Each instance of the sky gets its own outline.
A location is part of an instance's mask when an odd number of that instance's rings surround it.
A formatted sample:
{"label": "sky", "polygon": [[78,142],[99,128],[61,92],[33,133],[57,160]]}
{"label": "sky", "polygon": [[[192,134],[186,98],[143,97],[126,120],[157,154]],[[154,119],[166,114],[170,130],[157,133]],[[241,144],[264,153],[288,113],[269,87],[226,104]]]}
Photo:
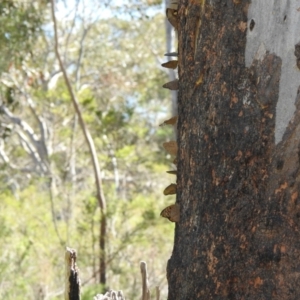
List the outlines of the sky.
{"label": "sky", "polygon": [[[122,13],[122,8],[124,8],[123,11],[134,3],[137,7],[138,1],[132,0],[106,0],[110,4],[105,7],[105,1],[101,0],[63,0],[57,1],[56,8],[56,15],[57,19],[61,19],[72,20],[76,13],[79,20],[85,17],[89,17],[89,21],[93,21],[101,19],[105,19],[110,18],[117,15],[118,17],[126,19],[131,16],[128,14]],[[142,10],[146,4],[144,2],[142,7],[142,0],[141,3],[141,12],[138,14],[145,13],[150,17],[157,13],[157,7],[153,8],[149,7],[146,12]],[[111,10],[111,7],[117,7],[121,9],[115,10]],[[162,5],[159,9],[163,10]]]}

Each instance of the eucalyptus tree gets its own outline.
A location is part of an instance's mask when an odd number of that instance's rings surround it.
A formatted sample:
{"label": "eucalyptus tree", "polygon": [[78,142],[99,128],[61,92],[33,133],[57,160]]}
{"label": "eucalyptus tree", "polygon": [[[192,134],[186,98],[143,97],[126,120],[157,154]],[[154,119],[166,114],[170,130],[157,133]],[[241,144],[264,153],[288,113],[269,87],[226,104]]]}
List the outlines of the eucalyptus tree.
{"label": "eucalyptus tree", "polygon": [[298,299],[300,295],[299,280],[299,169],[299,38],[298,31],[300,18],[298,1],[276,1],[220,0],[215,1],[179,1],[178,12],[179,57],[178,140],[177,203],[180,207],[180,220],[176,225],[174,251],[168,263],[169,299]]}

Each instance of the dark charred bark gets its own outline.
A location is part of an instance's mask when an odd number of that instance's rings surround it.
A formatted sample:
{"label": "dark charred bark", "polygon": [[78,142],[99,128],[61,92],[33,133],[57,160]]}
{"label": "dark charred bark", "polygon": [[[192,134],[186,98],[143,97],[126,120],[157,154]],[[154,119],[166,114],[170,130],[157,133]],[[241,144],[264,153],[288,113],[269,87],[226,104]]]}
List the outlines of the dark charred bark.
{"label": "dark charred bark", "polygon": [[267,53],[247,68],[245,62],[246,33],[248,28],[247,12],[250,0],[234,0],[188,1],[179,4],[179,46],[178,143],[177,202],[180,206],[180,222],[176,224],[174,249],[168,264],[169,300],[184,299],[300,299],[300,239],[299,230],[300,208],[299,198],[300,120],[300,95],[296,102],[297,110],[281,142],[276,146],[274,135],[281,66],[281,59],[272,53]]}
{"label": "dark charred bark", "polygon": [[[172,26],[166,17],[165,21],[166,41],[166,52],[169,53],[172,51],[172,46],[174,43],[174,38],[175,36],[173,32],[174,30]],[[173,90],[171,92],[172,110],[171,108],[172,115],[176,115],[178,114],[177,103],[177,91]],[[168,71],[168,75],[169,81],[174,81],[176,78],[176,74],[174,70],[170,69]],[[166,8],[167,7],[169,2],[168,0],[164,0]],[[168,61],[172,60],[172,57],[168,57]]]}
{"label": "dark charred bark", "polygon": [[79,273],[78,268],[76,264],[77,256],[76,250],[75,249],[67,248],[65,254],[66,279],[65,284],[65,297],[63,297],[67,300],[80,300],[80,284]]}
{"label": "dark charred bark", "polygon": [[106,288],[106,249],[105,245],[106,233],[106,218],[105,214],[102,213],[101,215],[100,228],[99,243],[100,249],[100,262],[99,260],[100,268],[100,281],[99,281],[102,286],[103,290],[107,289]]}

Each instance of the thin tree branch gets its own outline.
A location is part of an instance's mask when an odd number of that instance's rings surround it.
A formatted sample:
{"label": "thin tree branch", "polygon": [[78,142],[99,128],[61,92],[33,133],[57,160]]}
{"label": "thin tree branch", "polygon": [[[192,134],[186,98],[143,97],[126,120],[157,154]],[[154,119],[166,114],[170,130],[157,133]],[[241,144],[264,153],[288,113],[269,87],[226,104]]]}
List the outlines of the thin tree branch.
{"label": "thin tree branch", "polygon": [[99,200],[100,207],[104,212],[106,209],[106,203],[104,195],[101,184],[101,175],[100,168],[94,143],[89,131],[88,130],[83,119],[81,111],[79,106],[78,101],[75,95],[68,76],[61,58],[58,47],[58,40],[57,27],[54,9],[54,0],[51,0],[52,16],[54,27],[55,51],[65,82],[73,104],[75,110],[78,117],[79,123],[81,127],[85,137],[92,159],[92,160],[96,182],[97,193],[99,197],[98,200]]}
{"label": "thin tree branch", "polygon": [[[44,159],[44,155],[41,155],[43,152],[40,151],[40,142],[37,136],[32,128],[29,124],[13,114],[8,108],[3,105],[2,104],[1,109],[1,110],[8,119],[14,124],[18,125],[18,127],[20,127],[22,131],[17,131],[18,136],[19,136],[21,141],[25,147],[24,148],[27,152],[31,154],[31,156],[35,162],[35,163],[39,165],[41,170],[44,174],[48,172],[49,170],[49,166],[48,162]],[[26,138],[28,136],[29,140]]]}
{"label": "thin tree branch", "polygon": [[[80,0],[77,0],[75,4],[75,11],[74,16],[72,20],[71,26],[69,26],[68,30],[68,34],[66,38],[65,49],[63,56],[64,57],[66,57],[66,53],[68,48],[70,38],[73,32],[74,26],[75,28],[76,21],[78,18],[78,8]],[[68,18],[73,12],[71,11],[70,10],[66,16]],[[66,7],[67,9],[67,6]]]}
{"label": "thin tree branch", "polygon": [[8,117],[11,122],[18,125],[26,134],[30,139],[33,144],[37,144],[39,141],[37,136],[32,128],[24,121],[20,118],[14,115],[8,108],[3,105],[1,107],[1,111]]}
{"label": "thin tree branch", "polygon": [[58,45],[58,39],[57,26],[55,14],[55,9],[54,0],[51,0],[51,11],[54,29],[55,51],[57,59],[58,59],[60,68],[63,74],[64,79],[72,102],[77,115],[79,123],[83,132],[90,153],[94,171],[95,181],[97,193],[97,198],[100,208],[101,212],[100,231],[100,267],[101,271],[100,278],[100,283],[105,285],[106,281],[105,250],[106,220],[105,214],[106,210],[106,202],[104,194],[102,187],[101,176],[100,168],[94,143],[90,133],[87,128],[82,116],[78,101],[75,95],[65,68],[60,55]]}
{"label": "thin tree branch", "polygon": [[120,191],[120,179],[117,160],[115,153],[111,144],[108,140],[108,139],[107,135],[103,135],[103,137],[107,144],[109,155],[110,156],[113,168],[114,174],[115,189],[116,195],[118,195]]}
{"label": "thin tree branch", "polygon": [[71,187],[68,191],[67,196],[67,211],[68,215],[67,220],[67,241],[69,241],[69,230],[70,222],[73,211],[73,201],[75,193],[75,184],[77,180],[76,165],[76,154],[75,143],[76,131],[78,122],[78,118],[77,114],[74,114],[71,139],[69,149],[70,149],[69,154],[68,165],[66,166],[68,174],[69,174],[69,179],[71,182]]}
{"label": "thin tree branch", "polygon": [[51,174],[49,177],[49,193],[51,209],[52,219],[54,226],[55,231],[58,238],[61,246],[64,246],[65,244],[65,243],[61,237],[57,224],[57,220],[56,218],[54,201],[55,197],[55,189],[56,191],[55,184],[55,179],[53,175]]}
{"label": "thin tree branch", "polygon": [[150,293],[148,285],[148,281],[147,266],[146,262],[142,261],[140,262],[140,266],[142,277],[142,300],[150,300]]}
{"label": "thin tree branch", "polygon": [[[48,170],[46,166],[45,167],[38,153],[32,145],[28,140],[26,136],[23,132],[18,130],[17,132],[16,132],[19,138],[20,143],[23,148],[31,157],[35,165],[38,165],[40,169],[40,171],[43,174],[47,173]],[[35,171],[38,173],[40,173],[39,172]]]}
{"label": "thin tree branch", "polygon": [[81,73],[80,75],[81,62],[84,54],[83,43],[86,37],[88,32],[91,27],[89,25],[88,27],[84,29],[82,36],[80,40],[80,45],[78,58],[76,66],[75,75],[76,89],[78,90],[80,85],[80,81]]}
{"label": "thin tree branch", "polygon": [[15,164],[13,164],[7,155],[4,149],[4,143],[3,139],[0,139],[0,156],[6,165],[13,170],[17,170],[22,172],[25,173],[33,173],[34,171],[34,170],[27,168],[23,168],[19,169]]}
{"label": "thin tree branch", "polygon": [[49,157],[46,142],[48,138],[48,130],[46,122],[40,117],[36,111],[35,106],[35,104],[33,100],[30,96],[24,89],[20,87],[17,81],[11,75],[10,78],[16,87],[19,91],[25,98],[29,106],[30,110],[39,126],[40,132],[40,139],[38,139],[38,143],[35,143],[35,145],[39,154],[43,161],[47,161],[47,164],[49,164]]}

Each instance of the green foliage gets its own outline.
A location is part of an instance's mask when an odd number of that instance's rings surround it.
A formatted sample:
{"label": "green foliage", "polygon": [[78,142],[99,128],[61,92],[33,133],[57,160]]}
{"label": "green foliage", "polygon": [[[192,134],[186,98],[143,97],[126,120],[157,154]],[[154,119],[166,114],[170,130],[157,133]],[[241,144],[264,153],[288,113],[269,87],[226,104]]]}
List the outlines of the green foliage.
{"label": "green foliage", "polygon": [[[97,284],[99,268],[99,234],[100,210],[95,194],[95,183],[90,156],[66,87],[53,54],[53,34],[48,33],[49,23],[40,29],[41,13],[32,14],[38,2],[23,4],[18,2],[5,1],[1,5],[12,5],[9,10],[2,9],[0,23],[14,16],[1,30],[11,32],[9,44],[1,43],[0,50],[4,56],[10,51],[11,58],[0,61],[4,70],[9,62],[13,64],[6,73],[2,72],[1,79],[3,84],[0,96],[6,99],[6,107],[17,117],[28,125],[32,131],[27,132],[19,124],[0,114],[1,128],[11,128],[3,148],[9,160],[0,164],[0,241],[1,245],[0,268],[1,299],[38,299],[40,294],[53,299],[61,299],[64,282],[64,246],[74,247],[78,252],[78,263],[83,284],[83,299],[90,299],[101,290]],[[116,16],[114,11],[108,19],[92,21],[88,16],[77,22],[58,19],[60,49],[86,124],[94,140],[101,168],[104,192],[107,202],[107,280],[110,287],[123,290],[128,299],[139,298],[141,285],[139,262],[144,259],[148,264],[151,285],[161,285],[164,296],[166,292],[165,267],[171,252],[174,225],[159,217],[161,209],[174,202],[174,198],[164,198],[162,191],[175,178],[164,173],[170,168],[170,160],[162,148],[162,142],[172,139],[173,131],[169,126],[157,127],[164,117],[168,118],[170,107],[169,93],[160,87],[167,79],[167,75],[159,66],[158,61],[164,52],[164,41],[163,14],[157,10],[159,1],[138,2],[132,1],[129,6],[130,11],[121,6]],[[17,33],[12,24],[14,18],[26,26]],[[34,51],[28,51],[35,40]],[[19,58],[23,58],[21,64],[14,64]],[[12,103],[18,103],[14,110]],[[82,38],[87,27],[87,34]]]}
{"label": "green foliage", "polygon": [[5,70],[11,63],[20,63],[27,55],[31,53],[33,41],[38,35],[43,20],[41,19],[42,14],[38,11],[45,5],[40,1],[28,1],[6,0],[2,0],[0,4],[0,51],[1,55],[0,60],[0,70]]}
{"label": "green foliage", "polygon": [[[23,293],[28,298],[34,298],[31,289],[40,284],[47,284],[54,285],[52,281],[62,270],[56,270],[57,274],[53,273],[54,269],[51,265],[51,252],[58,247],[58,241],[52,224],[48,197],[40,191],[36,191],[32,186],[19,195],[18,199],[12,195],[1,195],[0,214],[0,218],[6,230],[1,232],[1,245],[0,266],[3,271],[0,275],[0,283],[7,288],[1,289],[0,296],[1,299],[20,299]],[[63,263],[62,257],[55,257],[59,260]],[[60,251],[64,251],[62,247]]]}

